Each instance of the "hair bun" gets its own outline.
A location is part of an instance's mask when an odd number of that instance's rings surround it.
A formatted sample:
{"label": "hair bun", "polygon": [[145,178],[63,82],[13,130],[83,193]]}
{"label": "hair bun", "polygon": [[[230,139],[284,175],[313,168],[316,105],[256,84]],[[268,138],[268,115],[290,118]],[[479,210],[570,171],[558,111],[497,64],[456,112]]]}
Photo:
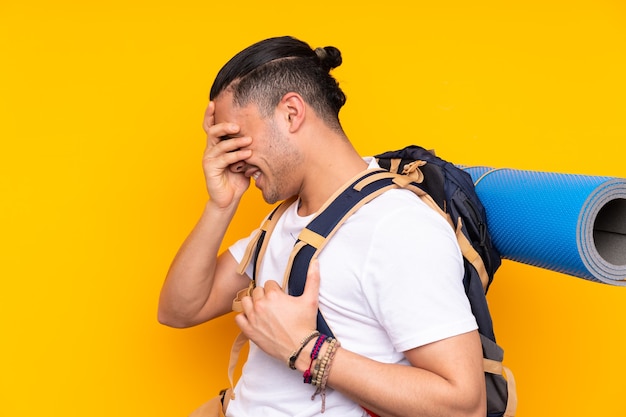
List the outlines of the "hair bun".
{"label": "hair bun", "polygon": [[327,46],[323,48],[319,47],[314,50],[322,66],[328,71],[337,67],[341,65],[342,61],[341,52],[336,48],[332,46]]}

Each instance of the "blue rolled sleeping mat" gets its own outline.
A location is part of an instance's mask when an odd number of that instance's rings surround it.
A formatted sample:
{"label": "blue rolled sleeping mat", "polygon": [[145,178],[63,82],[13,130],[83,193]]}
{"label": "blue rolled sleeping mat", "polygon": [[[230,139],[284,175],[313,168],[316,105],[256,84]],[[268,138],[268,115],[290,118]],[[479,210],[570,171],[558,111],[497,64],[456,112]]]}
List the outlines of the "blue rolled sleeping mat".
{"label": "blue rolled sleeping mat", "polygon": [[459,166],[471,176],[476,186],[476,192],[484,206],[493,243],[503,258],[570,275],[592,281],[621,286],[626,285],[626,179],[613,177],[593,176],[485,167]]}

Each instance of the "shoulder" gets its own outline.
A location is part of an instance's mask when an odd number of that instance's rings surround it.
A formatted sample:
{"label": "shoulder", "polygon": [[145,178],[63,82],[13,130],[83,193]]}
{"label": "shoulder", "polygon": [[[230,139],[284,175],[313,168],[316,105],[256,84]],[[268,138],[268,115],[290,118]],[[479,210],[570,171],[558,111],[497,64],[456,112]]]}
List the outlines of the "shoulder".
{"label": "shoulder", "polygon": [[412,191],[401,189],[387,191],[364,206],[356,213],[355,220],[360,221],[365,221],[372,226],[376,226],[379,234],[396,233],[399,229],[406,232],[417,232],[432,233],[456,239],[452,228],[445,218],[438,212],[434,210]]}
{"label": "shoulder", "polygon": [[[448,221],[409,190],[390,190],[363,206],[349,218],[337,234],[337,244],[345,246],[345,250],[357,254],[372,271],[377,270],[372,266],[377,265],[385,269],[394,264],[396,268],[412,268],[418,263],[423,270],[435,270],[452,269],[446,272],[457,276],[462,257],[455,233]],[[333,243],[334,237],[329,244]]]}

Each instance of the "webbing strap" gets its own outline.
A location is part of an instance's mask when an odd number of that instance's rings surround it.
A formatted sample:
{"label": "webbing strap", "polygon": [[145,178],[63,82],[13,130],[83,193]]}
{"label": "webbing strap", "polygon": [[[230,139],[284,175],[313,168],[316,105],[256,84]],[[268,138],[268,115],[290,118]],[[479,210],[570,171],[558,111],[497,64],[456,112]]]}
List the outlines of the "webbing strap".
{"label": "webbing strap", "polygon": [[365,175],[359,180],[350,186],[354,191],[362,192],[364,188],[371,185],[377,181],[385,179],[392,179],[399,178],[398,174],[394,174],[386,171],[371,171],[371,174]]}
{"label": "webbing strap", "polygon": [[[284,201],[274,209],[248,244],[246,250],[237,270],[240,275],[243,275],[254,255],[255,260],[261,259],[265,252],[269,238],[264,240],[265,234],[271,234],[275,227],[278,220],[287,208],[298,198],[295,196]],[[223,408],[225,410],[230,400],[235,399],[234,386],[234,371],[239,360],[241,350],[248,341],[248,339],[244,334],[240,332],[233,343],[231,350],[229,359],[228,376],[230,387],[226,392],[224,397]],[[242,312],[241,299],[246,296],[250,296],[255,286],[254,276],[248,287],[239,291],[232,303],[232,310],[236,312]],[[255,273],[252,275],[257,275],[260,262],[255,262]]]}
{"label": "webbing strap", "polygon": [[390,161],[390,166],[389,171],[392,172],[396,173],[398,172],[401,161],[401,158],[392,158]]}
{"label": "webbing strap", "polygon": [[238,266],[237,271],[238,275],[243,275],[253,256],[255,252],[255,248],[261,236],[266,232],[262,229],[267,225],[268,221],[266,220],[253,237],[249,242],[244,253],[244,255]]}
{"label": "webbing strap", "polygon": [[248,338],[244,334],[240,332],[237,336],[232,345],[230,354],[228,370],[228,376],[230,388],[227,392],[230,398],[224,398],[224,410],[227,406],[227,400],[235,399],[234,386],[234,372],[239,359],[242,347],[248,342]]}
{"label": "webbing strap", "polygon": [[304,242],[309,245],[314,246],[312,247],[319,248],[324,242],[325,238],[317,233],[316,233],[306,228],[301,231],[298,237],[299,240]]}
{"label": "webbing strap", "polygon": [[484,358],[483,361],[484,371],[488,373],[504,376],[507,382],[507,405],[503,417],[514,417],[516,413],[518,400],[517,397],[516,383],[512,371],[499,361]]}
{"label": "webbing strap", "polygon": [[506,168],[500,167],[502,168],[492,168],[487,171],[480,176],[475,182],[474,180],[474,186],[477,186],[479,182],[483,180],[486,176],[494,172],[502,170],[507,170],[507,168]]}
{"label": "webbing strap", "polygon": [[232,303],[232,311],[237,312],[243,312],[243,309],[241,305],[241,301],[243,297],[252,295],[252,290],[254,289],[255,285],[254,281],[250,279],[249,285],[248,287],[241,290],[237,292],[236,296]]}
{"label": "webbing strap", "polygon": [[461,218],[459,218],[457,224],[456,230],[455,231],[457,239],[463,255],[475,268],[481,281],[483,289],[486,293],[489,283],[489,277],[483,261],[479,254],[474,248],[462,231],[462,223]]}
{"label": "webbing strap", "polygon": [[[475,268],[480,278],[484,292],[486,291],[489,283],[489,277],[483,261],[479,254],[474,248],[462,231],[462,222],[460,217],[455,225],[449,214],[444,212],[437,203],[433,200],[431,196],[421,189],[410,182],[405,185],[402,185],[407,181],[393,180],[404,188],[409,189],[416,193],[423,201],[447,220],[447,221],[455,231],[455,234],[463,255]],[[408,177],[402,176],[403,179]]]}
{"label": "webbing strap", "polygon": [[503,417],[515,417],[516,413],[518,401],[517,395],[516,384],[512,371],[507,367],[503,365],[503,369],[506,380],[507,380],[508,390],[507,406]]}
{"label": "webbing strap", "polygon": [[[269,237],[273,231],[279,219],[286,210],[297,200],[298,196],[292,196],[281,203],[275,210],[271,216],[271,222],[267,226],[263,234],[260,238],[262,240],[259,248],[256,255],[256,259],[263,259],[263,257],[267,248],[269,240]],[[261,262],[255,262],[255,269],[253,278],[256,279],[261,266]],[[267,235],[267,239],[263,238]]]}
{"label": "webbing strap", "polygon": [[[405,188],[414,181],[413,180],[413,179],[405,175],[396,175],[394,179],[394,183],[398,184],[400,187]],[[415,187],[421,190],[421,195],[425,194],[425,192],[418,187]]]}
{"label": "webbing strap", "polygon": [[[239,264],[237,271],[240,275],[243,275],[254,255],[259,259],[263,258],[269,239],[264,239],[265,235],[270,235],[275,227],[278,220],[286,210],[297,198],[297,196],[293,196],[279,204],[263,223],[255,235],[250,241],[247,246],[242,259]],[[259,265],[258,261],[254,268],[258,271]],[[258,249],[259,242],[261,242],[260,246]]]}
{"label": "webbing strap", "polygon": [[[343,223],[349,218],[351,214],[367,203],[386,191],[391,188],[397,188],[396,184],[389,184],[372,192],[352,207],[335,225],[325,237],[320,235],[305,228],[301,234],[304,238],[296,243],[289,258],[283,281],[283,289],[290,281],[290,277],[292,274],[294,261],[302,249],[307,249],[311,254],[308,263],[313,259],[317,257],[326,244]],[[306,263],[302,261],[303,266]]]}
{"label": "webbing strap", "polygon": [[384,174],[387,172],[384,170],[376,168],[365,170],[359,173],[344,183],[344,185],[337,190],[330,196],[318,211],[320,213],[326,210],[328,206],[332,204],[337,198],[339,196],[346,191],[346,189],[354,187],[359,183],[363,184],[362,181],[368,177],[375,174]]}
{"label": "webbing strap", "polygon": [[[294,247],[287,266],[285,278],[287,282],[289,295],[298,296],[303,293],[308,267],[311,260],[315,258],[338,229],[353,213],[365,204],[391,188],[399,188],[393,180],[399,176],[384,170],[368,170],[353,182],[344,188],[340,194],[331,199],[320,213],[308,224],[302,237],[314,240],[314,244],[310,244],[303,239],[298,241]],[[319,311],[318,312],[317,325],[320,332],[329,335],[334,335]]]}
{"label": "webbing strap", "polygon": [[483,358],[483,363],[484,371],[488,373],[499,375],[503,375],[503,366],[502,362],[485,358]]}
{"label": "webbing strap", "polygon": [[288,287],[291,269],[295,256],[299,253],[301,249],[308,244],[304,241],[297,241],[292,250],[284,273],[282,285],[282,289],[286,289]]}

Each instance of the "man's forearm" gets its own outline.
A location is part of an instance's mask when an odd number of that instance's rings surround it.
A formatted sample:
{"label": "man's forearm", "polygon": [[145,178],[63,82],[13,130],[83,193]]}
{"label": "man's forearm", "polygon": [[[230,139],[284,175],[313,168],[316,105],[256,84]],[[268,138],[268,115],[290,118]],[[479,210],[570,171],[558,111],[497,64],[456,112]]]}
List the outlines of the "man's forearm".
{"label": "man's forearm", "polygon": [[485,416],[484,411],[480,413],[480,396],[471,393],[478,391],[466,386],[461,386],[432,372],[411,366],[387,364],[372,361],[341,349],[337,354],[328,381],[329,386],[351,398],[356,402],[381,416],[388,417],[395,416],[399,417],[438,416]]}
{"label": "man's forearm", "polygon": [[203,311],[203,315],[208,317],[198,317],[205,306],[210,295],[214,282],[218,252],[225,234],[236,208],[222,209],[217,208],[209,201],[206,205],[201,217],[196,225],[184,242],[172,262],[160,295],[158,316],[161,323],[175,327],[188,327],[206,320],[212,315],[217,316],[229,311],[230,307],[227,302],[222,303],[214,302],[211,309],[216,311]]}
{"label": "man's forearm", "polygon": [[[450,357],[440,364],[434,364],[431,370],[422,367],[383,363],[371,360],[342,348],[338,349],[333,360],[328,379],[328,386],[342,393],[364,407],[384,417],[417,417],[452,416],[473,417],[485,415],[485,387],[481,352],[472,352],[479,344],[472,342],[473,334],[469,333],[464,335],[456,336],[455,347],[465,344],[471,353],[466,356],[462,353],[458,358]],[[299,370],[309,365],[305,355],[299,359]]]}

